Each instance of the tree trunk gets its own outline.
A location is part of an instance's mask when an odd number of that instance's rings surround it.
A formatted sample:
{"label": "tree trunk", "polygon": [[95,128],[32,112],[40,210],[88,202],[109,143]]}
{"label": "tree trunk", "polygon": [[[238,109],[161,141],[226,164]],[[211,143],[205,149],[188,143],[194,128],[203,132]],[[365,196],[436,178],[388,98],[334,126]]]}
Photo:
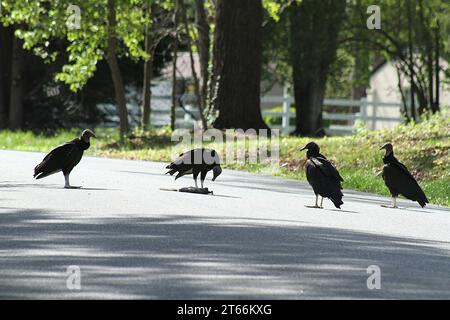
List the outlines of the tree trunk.
{"label": "tree trunk", "polygon": [[25,68],[25,53],[22,47],[22,41],[15,36],[13,39],[12,53],[11,74],[10,101],[9,104],[9,127],[12,129],[20,129],[23,127],[24,111],[23,96],[24,98],[24,77],[23,79]]}
{"label": "tree trunk", "polygon": [[293,73],[294,94],[296,109],[296,127],[294,134],[313,136],[323,134],[322,123],[322,109],[328,72],[335,59],[337,47],[337,38],[341,23],[344,17],[346,0],[324,0],[319,2],[315,0],[303,0],[300,4],[296,3],[292,5],[290,16],[291,54]]}
{"label": "tree trunk", "polygon": [[[142,111],[141,126],[144,130],[148,130],[151,124],[150,118],[151,116],[151,81],[153,74],[153,57],[154,51],[151,21],[146,25],[145,36],[145,52],[149,55],[149,59],[144,62],[143,87]],[[152,6],[148,4],[145,9],[151,19],[152,15]]]}
{"label": "tree trunk", "polygon": [[412,21],[412,12],[411,1],[409,0],[407,2],[407,8],[408,14],[407,12],[408,22],[408,45],[409,57],[409,61],[408,65],[409,65],[410,88],[410,103],[411,115],[411,119],[415,121],[416,120],[415,99],[415,93],[414,66],[413,47],[413,43],[412,34],[413,30]]}
{"label": "tree trunk", "polygon": [[435,93],[434,98],[435,98],[434,102],[432,106],[432,112],[434,113],[439,111],[440,109],[440,80],[439,76],[440,72],[440,60],[439,62],[440,56],[440,25],[439,21],[437,21],[437,25],[435,31],[435,66],[434,64],[435,70],[434,74],[435,78]]}
{"label": "tree trunk", "polygon": [[208,21],[204,4],[204,0],[195,0],[195,19],[198,35],[197,41],[196,42],[197,50],[199,54],[201,79],[200,92],[202,105],[204,109],[207,107],[207,92],[209,76],[208,70],[209,66],[209,60],[210,56],[209,52],[210,48],[210,29]]}
{"label": "tree trunk", "polygon": [[262,60],[262,26],[263,10],[261,0],[217,0],[215,35],[214,40],[214,70],[213,74],[217,89],[214,105],[215,110],[218,111],[218,116],[215,120],[213,126],[220,129],[229,128],[253,129],[268,128],[262,119],[260,107],[260,87]]}
{"label": "tree trunk", "polygon": [[364,83],[362,83],[362,79],[365,66],[363,64],[361,55],[364,53],[358,48],[355,53],[355,64],[352,71],[352,93],[351,91],[352,100],[359,100],[364,97],[366,97],[366,93],[367,85]]}
{"label": "tree trunk", "polygon": [[[352,76],[352,90],[351,94],[352,100],[359,100],[366,96],[366,91],[369,81],[367,74],[368,67],[369,63],[369,53],[363,46],[360,41],[356,41],[352,48],[354,60],[354,64],[351,76]],[[362,38],[365,36],[362,34],[368,31],[361,28],[356,30],[358,38]],[[361,0],[357,0],[355,5],[358,11],[363,11],[363,5],[361,4]],[[352,107],[351,110],[353,112],[359,112],[359,107]]]}
{"label": "tree trunk", "polygon": [[193,53],[192,49],[190,32],[188,23],[187,18],[186,10],[184,2],[181,0],[182,7],[181,10],[181,15],[183,19],[183,22],[187,39],[187,45],[189,53],[191,69],[192,74],[194,82],[194,88],[195,94],[197,101],[203,130],[207,130],[207,123],[204,112],[204,102],[200,92],[200,86],[196,70],[195,69],[195,65]]}
{"label": "tree trunk", "polygon": [[403,107],[403,113],[402,111],[403,116],[407,123],[410,121],[410,118],[408,114],[406,98],[404,92],[402,85],[402,80],[401,76],[402,72],[398,66],[395,67],[396,70],[398,82],[397,81],[397,86],[400,93]]}
{"label": "tree trunk", "polygon": [[13,35],[13,31],[11,27],[4,27],[0,26],[0,129],[5,129],[8,125],[8,115],[9,103],[10,85],[11,65],[12,53],[11,46]]}
{"label": "tree trunk", "polygon": [[120,135],[122,139],[128,131],[128,115],[126,103],[125,92],[122,76],[119,67],[116,55],[116,48],[117,44],[116,33],[115,26],[116,28],[116,15],[115,0],[108,0],[108,39],[107,56],[107,60],[110,70],[115,91],[117,110],[119,115],[120,123]]}
{"label": "tree trunk", "polygon": [[[420,24],[417,24],[419,28],[418,27],[420,37],[421,37],[420,41],[424,43],[425,52],[421,54],[425,56],[426,71],[427,73],[426,84],[426,88],[427,92],[425,104],[423,104],[423,100],[419,105],[419,109],[420,115],[424,113],[426,109],[431,111],[434,100],[433,96],[434,94],[434,78],[433,74],[434,70],[433,63],[433,42],[432,35],[429,30],[427,22],[430,22],[425,20],[425,9],[423,4],[423,0],[418,1],[419,8],[419,12]],[[430,14],[434,14],[431,11]]]}
{"label": "tree trunk", "polygon": [[171,108],[170,125],[172,130],[175,130],[176,115],[177,99],[177,79],[176,75],[177,67],[178,43],[178,35],[179,17],[179,13],[181,4],[181,0],[176,0],[174,15],[174,28],[175,30],[172,45],[173,56],[172,67],[172,103]]}

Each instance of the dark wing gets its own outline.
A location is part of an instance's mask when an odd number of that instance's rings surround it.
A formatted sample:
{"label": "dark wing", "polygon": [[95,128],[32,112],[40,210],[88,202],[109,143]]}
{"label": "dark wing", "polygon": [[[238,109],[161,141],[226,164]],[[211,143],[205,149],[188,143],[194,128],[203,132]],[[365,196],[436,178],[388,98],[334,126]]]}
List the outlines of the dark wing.
{"label": "dark wing", "polygon": [[407,170],[406,166],[401,163],[397,160],[398,161],[392,161],[384,166],[383,171],[383,178],[387,186],[393,195],[401,194],[409,200],[416,201],[423,207],[429,202],[424,192],[421,188],[412,174]]}
{"label": "dark wing", "polygon": [[169,171],[165,173],[168,174],[172,175],[177,172],[178,172],[177,178],[180,177],[185,174],[192,173],[193,168],[194,150],[192,150],[182,154],[175,160],[167,166],[166,165],[166,169],[169,169]]}
{"label": "dark wing", "polygon": [[341,180],[337,177],[340,177],[336,170],[329,161],[324,161],[321,159],[311,157],[307,160],[306,165],[306,173],[307,179],[314,191],[316,195],[318,194],[331,200],[338,209],[343,203],[342,199],[343,195],[342,191]]}
{"label": "dark wing", "polygon": [[395,158],[393,159],[395,160],[390,163],[394,165],[407,176],[415,181],[416,181],[414,177],[409,171],[406,166]]}
{"label": "dark wing", "polygon": [[68,161],[72,158],[73,153],[77,151],[77,148],[74,142],[70,142],[59,146],[50,151],[45,157],[42,162],[35,167],[34,172],[34,177],[37,179],[43,178],[47,176],[60,171],[66,166]]}
{"label": "dark wing", "polygon": [[313,164],[321,170],[323,174],[327,176],[335,179],[339,181],[344,181],[342,177],[340,175],[338,171],[335,167],[327,158],[323,157],[311,157],[310,160]]}

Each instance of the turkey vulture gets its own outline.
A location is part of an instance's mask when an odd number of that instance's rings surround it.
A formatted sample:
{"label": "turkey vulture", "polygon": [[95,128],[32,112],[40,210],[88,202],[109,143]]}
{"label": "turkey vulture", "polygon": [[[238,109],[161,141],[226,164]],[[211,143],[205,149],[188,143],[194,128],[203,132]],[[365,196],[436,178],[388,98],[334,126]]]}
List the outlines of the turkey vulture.
{"label": "turkey vulture", "polygon": [[174,161],[165,168],[170,170],[166,174],[172,175],[177,172],[175,180],[182,176],[189,174],[192,174],[195,182],[195,187],[198,188],[197,181],[198,174],[200,174],[201,183],[201,187],[203,190],[203,183],[206,177],[206,175],[211,169],[213,172],[212,182],[221,174],[222,170],[220,164],[220,160],[217,152],[214,150],[202,148],[198,148],[186,152],[182,154]]}
{"label": "turkey vulture", "polygon": [[392,143],[385,143],[379,150],[385,150],[385,154],[383,158],[384,167],[383,168],[382,175],[383,179],[393,198],[392,208],[397,208],[396,202],[396,198],[398,195],[402,195],[406,198],[419,203],[423,208],[429,202],[426,196],[411,173],[408,170],[405,165],[398,161],[394,155]]}
{"label": "turkey vulture", "polygon": [[[300,151],[307,149],[306,176],[309,183],[312,187],[316,196],[316,202],[314,208],[322,208],[323,197],[328,197],[338,209],[343,203],[342,198],[343,196],[341,183],[343,180],[339,173],[332,163],[323,155],[319,152],[320,150],[319,146],[314,142],[310,142]],[[322,197],[320,207],[318,204],[318,198],[319,194]]]}
{"label": "turkey vulture", "polygon": [[69,181],[69,176],[72,170],[80,161],[83,155],[84,150],[87,150],[90,146],[90,138],[96,136],[91,130],[87,129],[82,132],[81,136],[69,142],[63,144],[55,148],[46,155],[42,162],[35,167],[33,178],[40,179],[61,171],[63,172],[65,179],[65,188],[71,188]]}

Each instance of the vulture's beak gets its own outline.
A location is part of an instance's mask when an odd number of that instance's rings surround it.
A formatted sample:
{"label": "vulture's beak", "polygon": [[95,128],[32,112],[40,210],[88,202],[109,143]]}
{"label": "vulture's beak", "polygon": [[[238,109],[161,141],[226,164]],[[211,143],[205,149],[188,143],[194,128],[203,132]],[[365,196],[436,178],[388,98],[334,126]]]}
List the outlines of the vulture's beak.
{"label": "vulture's beak", "polygon": [[386,144],[382,146],[379,150],[381,150],[386,149],[387,145]]}
{"label": "vulture's beak", "polygon": [[306,146],[301,149],[299,150],[301,151],[306,150]]}
{"label": "vulture's beak", "polygon": [[222,172],[222,170],[220,166],[215,166],[213,169],[213,176],[212,181],[216,181],[215,180]]}

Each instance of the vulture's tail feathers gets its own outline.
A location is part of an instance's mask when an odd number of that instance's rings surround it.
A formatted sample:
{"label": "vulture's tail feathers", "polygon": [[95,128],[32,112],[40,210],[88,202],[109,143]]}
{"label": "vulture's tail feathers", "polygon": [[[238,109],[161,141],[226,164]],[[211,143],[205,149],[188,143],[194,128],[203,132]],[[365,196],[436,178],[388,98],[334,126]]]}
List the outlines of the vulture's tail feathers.
{"label": "vulture's tail feathers", "polygon": [[343,203],[342,199],[343,195],[342,192],[339,192],[339,194],[335,194],[330,197],[331,202],[332,201],[336,208],[341,209],[340,207]]}

